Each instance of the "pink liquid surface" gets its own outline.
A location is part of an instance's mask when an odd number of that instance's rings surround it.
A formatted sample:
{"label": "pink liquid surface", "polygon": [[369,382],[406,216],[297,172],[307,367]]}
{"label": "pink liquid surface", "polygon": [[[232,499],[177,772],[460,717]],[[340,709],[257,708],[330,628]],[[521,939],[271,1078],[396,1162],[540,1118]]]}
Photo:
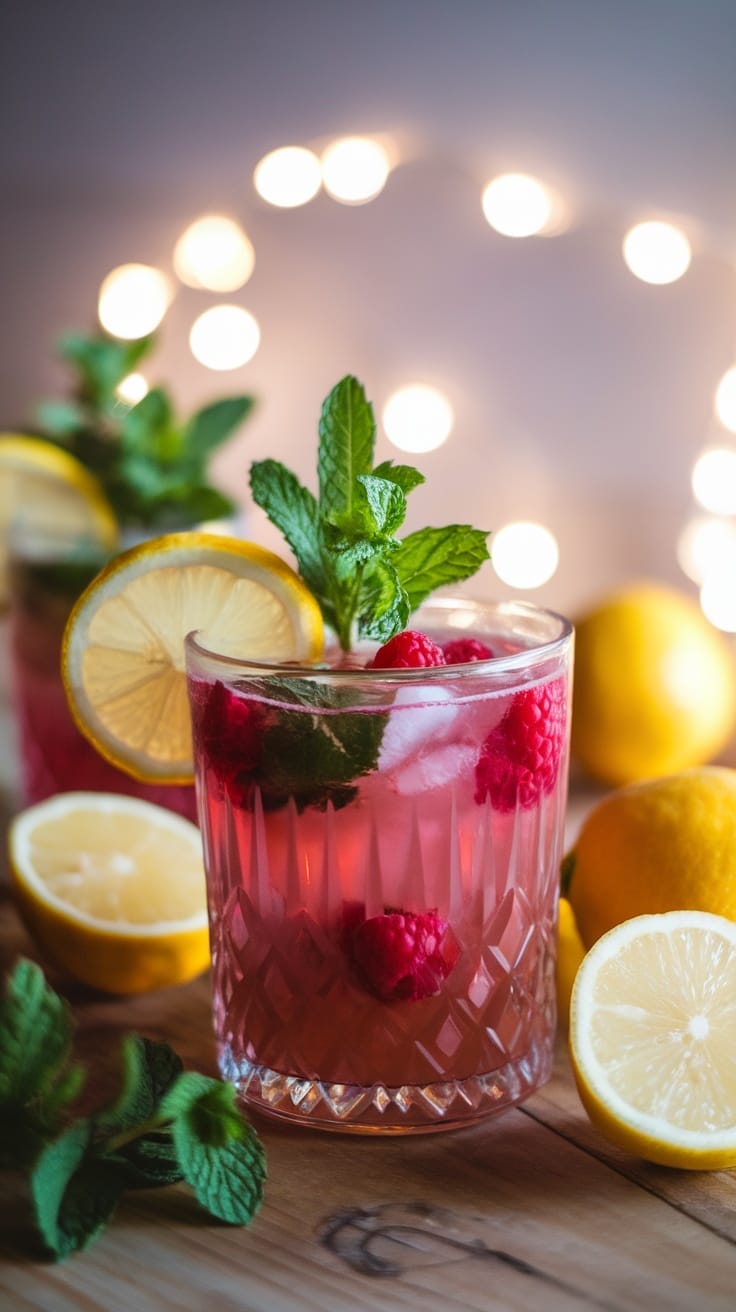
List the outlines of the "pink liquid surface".
{"label": "pink liquid surface", "polygon": [[[476,770],[484,747],[517,695],[512,689],[460,699],[460,688],[400,689],[385,717],[377,766],[353,781],[350,797],[288,797],[267,775],[249,715],[276,717],[281,745],[301,750],[305,715],[314,723],[312,709],[279,710],[234,686],[229,692],[239,734],[223,737],[212,699],[214,683],[190,680],[212,931],[215,1021],[222,1070],[251,1102],[274,1114],[329,1128],[406,1131],[461,1125],[517,1102],[548,1076],[554,1027],[554,946],[560,846],[566,787],[566,728],[555,768],[543,789],[511,807],[482,795]],[[380,925],[396,914],[435,918],[439,929],[433,969],[417,991],[405,980],[394,993],[381,992],[356,947],[354,924]],[[547,683],[565,706],[566,676],[561,669]]]}

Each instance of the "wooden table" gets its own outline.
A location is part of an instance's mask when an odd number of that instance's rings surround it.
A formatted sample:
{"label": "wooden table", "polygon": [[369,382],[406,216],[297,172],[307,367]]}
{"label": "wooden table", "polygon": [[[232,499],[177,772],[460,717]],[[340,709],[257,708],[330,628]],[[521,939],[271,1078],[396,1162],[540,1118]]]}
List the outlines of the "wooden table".
{"label": "wooden table", "polygon": [[[264,1206],[250,1229],[225,1228],[200,1213],[184,1186],[126,1195],[107,1231],[86,1251],[54,1266],[29,1254],[12,1178],[0,1179],[0,1310],[7,1312],[203,1312],[367,1312],[374,1309],[409,1312],[608,1310],[687,1312],[736,1308],[736,1173],[680,1173],[649,1165],[611,1148],[590,1125],[578,1101],[561,1039],[553,1081],[523,1106],[478,1127],[452,1133],[377,1140],[289,1128],[257,1118],[268,1156],[269,1178]],[[77,987],[65,990],[79,1018],[81,1051],[97,1063],[115,1035],[132,1029],[171,1042],[188,1065],[215,1074],[208,982],[206,977],[193,984],[131,1000],[104,998]],[[12,905],[7,883],[0,882],[0,968],[4,974],[20,954],[36,956]]]}

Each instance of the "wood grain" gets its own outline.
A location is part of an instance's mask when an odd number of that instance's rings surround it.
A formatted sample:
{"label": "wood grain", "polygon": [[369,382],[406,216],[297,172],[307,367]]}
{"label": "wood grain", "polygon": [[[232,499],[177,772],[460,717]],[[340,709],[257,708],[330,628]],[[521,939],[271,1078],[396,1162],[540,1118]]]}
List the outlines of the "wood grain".
{"label": "wood grain", "polygon": [[[692,1175],[647,1165],[609,1147],[589,1124],[579,1104],[561,1041],[553,1080],[524,1106],[470,1130],[400,1139],[367,1139],[288,1127],[258,1118],[270,1165],[266,1201],[251,1229],[222,1227],[202,1215],[183,1186],[126,1196],[107,1232],[86,1252],[52,1266],[28,1251],[16,1179],[6,1178],[0,1198],[0,1307],[15,1312],[200,1312],[207,1306],[226,1312],[366,1312],[378,1309],[431,1312],[526,1312],[605,1308],[615,1312],[687,1312],[734,1308],[736,1280],[736,1174],[724,1172]],[[173,1043],[189,1066],[214,1072],[208,979],[187,986],[132,999],[106,998],[75,986],[64,987],[79,1019],[81,1049],[97,1071],[92,1093],[101,1098],[115,1073],[108,1059],[116,1035],[134,1029]],[[4,973],[19,955],[36,956],[13,908],[7,886],[0,893],[0,966]],[[373,1276],[355,1268],[370,1260],[395,1272]]]}

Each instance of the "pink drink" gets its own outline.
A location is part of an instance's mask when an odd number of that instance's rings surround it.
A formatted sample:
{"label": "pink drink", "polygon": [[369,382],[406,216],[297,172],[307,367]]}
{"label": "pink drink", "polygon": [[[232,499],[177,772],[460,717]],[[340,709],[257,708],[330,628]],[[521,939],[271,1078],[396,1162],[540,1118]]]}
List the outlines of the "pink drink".
{"label": "pink drink", "polygon": [[196,802],[194,788],[139,783],[101,757],[77,729],[70,715],[60,673],[60,651],[65,624],[75,599],[104,562],[101,558],[88,555],[74,559],[12,558],[10,581],[12,607],[10,636],[13,676],[13,697],[20,762],[20,801],[24,807],[58,793],[72,790],[120,793],[139,797],[169,808],[196,821]]}
{"label": "pink drink", "polygon": [[438,640],[471,634],[492,646],[495,660],[418,670],[277,670],[213,656],[190,637],[187,655],[211,921],[215,1022],[222,1070],[249,1103],[271,1114],[323,1128],[402,1133],[460,1126],[513,1105],[534,1091],[549,1075],[555,1021],[554,959],[559,857],[566,796],[570,628],[561,618],[521,604],[493,607],[467,602],[428,605],[413,624]]}

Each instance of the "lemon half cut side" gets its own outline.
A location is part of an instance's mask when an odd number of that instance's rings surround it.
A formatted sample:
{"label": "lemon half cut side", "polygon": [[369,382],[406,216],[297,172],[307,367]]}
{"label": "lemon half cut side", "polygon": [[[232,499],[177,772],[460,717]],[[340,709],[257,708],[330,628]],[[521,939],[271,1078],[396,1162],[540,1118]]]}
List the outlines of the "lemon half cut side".
{"label": "lemon half cut side", "polygon": [[80,729],[104,757],[136,779],[148,782],[188,783],[193,779],[192,742],[186,683],[184,641],[187,634],[198,629],[209,649],[227,656],[270,663],[316,661],[324,648],[320,607],[297,574],[276,555],[246,540],[214,534],[187,532],[161,536],[121,554],[99,573],[76,603],[69,618],[62,645],[62,676],[71,711]]}
{"label": "lemon half cut side", "polygon": [[43,439],[21,434],[0,433],[0,601],[5,601],[7,594],[7,555],[12,523],[17,520],[27,534],[34,531],[63,534],[113,551],[118,541],[118,525],[113,511],[97,478],[71,454]]}
{"label": "lemon half cut side", "polygon": [[64,793],[25,809],[11,821],[8,837],[9,862],[15,899],[33,938],[49,958],[67,974],[95,988],[114,993],[136,993],[184,982],[200,974],[209,964],[209,940],[204,872],[200,832],[192,822],[144,800],[109,793]]}
{"label": "lemon half cut side", "polygon": [[703,911],[677,911],[627,920],[600,938],[584,959],[576,978],[571,1003],[570,1048],[573,1068],[582,1102],[596,1126],[619,1147],[661,1165],[694,1169],[724,1169],[736,1163],[736,922]]}

